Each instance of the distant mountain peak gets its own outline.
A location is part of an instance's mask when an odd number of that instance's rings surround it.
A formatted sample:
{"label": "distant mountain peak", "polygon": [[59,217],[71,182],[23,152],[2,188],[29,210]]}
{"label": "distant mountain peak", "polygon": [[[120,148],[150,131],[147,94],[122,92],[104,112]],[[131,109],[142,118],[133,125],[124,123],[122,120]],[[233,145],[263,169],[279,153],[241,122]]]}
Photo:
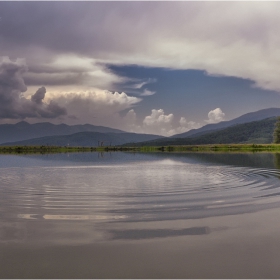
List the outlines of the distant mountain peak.
{"label": "distant mountain peak", "polygon": [[126,133],[124,131],[117,129],[101,126],[97,126],[88,124],[84,125],[75,125],[57,124],[53,124],[49,122],[42,122],[31,124],[25,121],[21,121],[15,124],[6,124],[0,125],[0,143],[20,141],[25,140],[49,136],[68,135],[75,133],[83,132],[87,131],[91,132],[110,133]]}
{"label": "distant mountain peak", "polygon": [[15,124],[16,125],[31,125],[27,122],[25,121],[21,121]]}

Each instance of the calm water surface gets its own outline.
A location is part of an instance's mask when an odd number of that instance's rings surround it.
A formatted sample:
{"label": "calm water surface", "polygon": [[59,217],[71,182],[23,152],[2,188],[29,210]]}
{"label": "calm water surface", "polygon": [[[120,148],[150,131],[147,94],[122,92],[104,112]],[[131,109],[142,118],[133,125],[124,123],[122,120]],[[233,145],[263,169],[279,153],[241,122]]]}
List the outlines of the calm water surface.
{"label": "calm water surface", "polygon": [[0,278],[280,278],[280,155],[263,153],[247,154],[197,153],[174,154],[162,153],[139,154],[119,153],[92,153],[41,155],[0,155]]}

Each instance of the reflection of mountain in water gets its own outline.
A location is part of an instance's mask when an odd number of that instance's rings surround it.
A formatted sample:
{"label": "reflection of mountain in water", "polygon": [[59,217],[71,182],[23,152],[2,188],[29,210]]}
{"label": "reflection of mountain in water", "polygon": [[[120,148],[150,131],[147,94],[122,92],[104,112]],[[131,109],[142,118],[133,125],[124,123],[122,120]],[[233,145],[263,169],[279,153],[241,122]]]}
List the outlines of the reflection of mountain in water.
{"label": "reflection of mountain in water", "polygon": [[[188,153],[186,156],[190,159],[194,159],[200,162],[215,164],[229,165],[238,166],[248,167],[263,168],[278,168],[275,164],[275,154],[271,153]],[[186,155],[184,154],[179,154],[174,156],[178,159]]]}
{"label": "reflection of mountain in water", "polygon": [[210,232],[210,228],[208,227],[191,227],[193,228],[177,229],[145,229],[117,230],[112,230],[108,232],[112,235],[112,239],[116,239],[137,240],[144,239],[157,238],[174,237],[190,235],[200,235],[209,234]]}
{"label": "reflection of mountain in water", "polygon": [[280,154],[276,153],[219,153],[215,152],[209,153],[200,153],[195,152],[191,153],[171,153],[159,152],[157,153],[143,153],[146,157],[146,159],[153,160],[159,160],[168,159],[184,163],[193,163],[217,165],[226,165],[243,167],[266,168],[280,168]]}
{"label": "reflection of mountain in water", "polygon": [[70,165],[101,164],[106,164],[110,163],[115,164],[123,164],[131,162],[148,161],[151,163],[167,159],[175,162],[182,163],[214,165],[223,165],[244,167],[265,168],[275,168],[280,169],[280,153],[197,153],[169,153],[163,152],[143,153],[121,152],[104,152],[100,153],[94,152],[87,152],[85,153],[54,154],[36,155],[5,155],[5,164],[9,163],[13,166],[21,166],[21,161],[24,166],[32,165],[39,166],[60,166],[61,164]]}
{"label": "reflection of mountain in water", "polygon": [[275,168],[280,169],[280,154],[279,153],[275,153],[274,156]]}

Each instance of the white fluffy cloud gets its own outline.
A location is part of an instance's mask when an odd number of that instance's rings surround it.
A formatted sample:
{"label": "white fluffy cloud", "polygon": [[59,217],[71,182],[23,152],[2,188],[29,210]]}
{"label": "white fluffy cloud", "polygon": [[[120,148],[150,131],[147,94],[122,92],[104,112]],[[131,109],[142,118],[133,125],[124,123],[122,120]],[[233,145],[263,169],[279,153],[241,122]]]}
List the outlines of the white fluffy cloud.
{"label": "white fluffy cloud", "polygon": [[147,132],[155,134],[168,135],[172,129],[172,123],[174,118],[174,114],[165,115],[163,109],[158,109],[160,110],[153,109],[151,113],[151,115],[145,117],[143,121],[143,127]]}
{"label": "white fluffy cloud", "polygon": [[208,123],[216,123],[224,120],[225,115],[220,108],[216,108],[208,113],[208,120],[205,120],[204,124],[199,123],[194,121],[188,120],[184,117],[181,117],[177,122],[173,113],[166,115],[163,109],[152,109],[151,114],[145,117],[142,122],[138,120],[134,109],[129,110],[125,117],[120,120],[122,124],[128,131],[138,133],[159,134],[157,135],[170,136],[186,132],[192,129],[197,129],[204,125]]}
{"label": "white fluffy cloud", "polygon": [[192,129],[196,129],[202,126],[201,125],[200,123],[197,123],[193,121],[186,121],[188,120],[184,117],[181,117],[179,121],[179,127],[177,127],[177,133],[183,133],[188,131]]}
{"label": "white fluffy cloud", "polygon": [[137,133],[141,133],[156,134],[166,136],[170,136],[188,131],[188,130],[200,127],[201,124],[191,121],[187,121],[185,117],[181,117],[179,121],[175,120],[174,114],[165,114],[164,109],[153,109],[150,115],[147,116],[142,120],[137,119],[136,112],[132,109],[128,111],[125,117],[123,117],[121,121],[123,125],[128,131]]}
{"label": "white fluffy cloud", "polygon": [[217,109],[211,110],[208,114],[208,120],[204,120],[208,123],[217,123],[223,121],[224,119],[225,114],[224,114],[220,108],[215,108]]}
{"label": "white fluffy cloud", "polygon": [[[57,103],[66,107],[69,116],[72,123],[94,123],[95,125],[112,126],[118,126],[119,117],[119,112],[129,108],[142,100],[136,97],[129,96],[125,93],[112,92],[105,90],[95,90],[97,91],[73,92],[50,92],[49,96],[54,99]],[[72,115],[75,118],[71,118]]]}
{"label": "white fluffy cloud", "polygon": [[151,126],[163,124],[170,124],[172,121],[174,117],[174,115],[173,114],[165,115],[163,109],[158,109],[160,110],[153,109],[151,114],[150,116],[146,116],[143,122],[145,124],[143,125]]}

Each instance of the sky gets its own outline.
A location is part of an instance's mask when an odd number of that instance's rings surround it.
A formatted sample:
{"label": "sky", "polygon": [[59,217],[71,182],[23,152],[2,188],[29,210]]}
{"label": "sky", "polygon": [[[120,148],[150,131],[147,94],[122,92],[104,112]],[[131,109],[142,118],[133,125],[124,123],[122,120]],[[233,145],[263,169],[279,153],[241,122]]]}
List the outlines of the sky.
{"label": "sky", "polygon": [[38,1],[24,2],[5,1],[0,3],[0,123],[16,123],[23,120],[31,123],[42,122],[101,125],[138,133],[148,133],[169,136],[208,124],[232,119],[249,112],[272,107],[280,107],[280,2],[205,1],[153,2],[99,2],[95,1],[77,2],[42,2]]}

